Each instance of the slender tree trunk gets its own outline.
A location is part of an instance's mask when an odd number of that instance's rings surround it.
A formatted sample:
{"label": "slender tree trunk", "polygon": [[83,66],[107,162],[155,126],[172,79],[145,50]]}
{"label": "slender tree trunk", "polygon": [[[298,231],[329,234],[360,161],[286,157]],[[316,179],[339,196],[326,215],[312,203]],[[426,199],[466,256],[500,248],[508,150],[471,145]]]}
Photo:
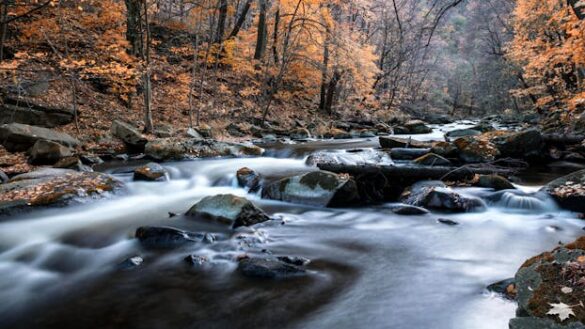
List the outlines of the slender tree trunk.
{"label": "slender tree trunk", "polygon": [[275,65],[279,63],[279,56],[277,47],[278,43],[278,37],[280,18],[280,8],[278,7],[275,12],[274,25],[273,38],[272,47],[272,51]]}
{"label": "slender tree trunk", "polygon": [[319,109],[327,113],[326,98],[327,100],[328,76],[329,52],[329,43],[328,32],[326,32],[323,48],[323,60],[321,72],[322,78],[321,76],[321,81],[320,100]]}
{"label": "slender tree trunk", "polygon": [[129,43],[130,48],[129,53],[135,56],[139,57],[143,56],[141,29],[140,30],[141,22],[141,16],[142,0],[125,0],[126,7],[127,11],[127,17],[126,38]]}
{"label": "slender tree trunk", "polygon": [[259,0],[259,11],[260,9],[258,24],[257,39],[254,57],[254,59],[258,60],[262,60],[266,51],[267,39],[266,13],[267,9],[267,0]]}
{"label": "slender tree trunk", "polygon": [[248,12],[251,6],[252,0],[247,0],[244,6],[240,15],[237,20],[231,33],[230,32],[229,38],[231,38],[236,37],[245,21]]}
{"label": "slender tree trunk", "polygon": [[4,47],[6,39],[7,29],[7,25],[6,21],[8,16],[8,10],[9,0],[3,0],[1,17],[2,21],[0,28],[0,61],[1,63],[4,59]]}
{"label": "slender tree trunk", "polygon": [[336,93],[338,83],[342,75],[338,72],[340,71],[335,70],[331,79],[329,82],[327,89],[327,93],[325,101],[325,111],[331,116],[333,113],[332,109]]}
{"label": "slender tree trunk", "polygon": [[145,123],[144,132],[147,133],[153,133],[152,105],[152,91],[151,87],[150,64],[150,32],[148,15],[148,11],[147,0],[143,0],[144,18],[144,30],[146,39],[145,42],[144,56],[145,60],[145,65],[143,77],[144,89],[144,119]]}
{"label": "slender tree trunk", "polygon": [[228,4],[227,0],[220,0],[219,10],[218,25],[217,32],[215,40],[216,43],[221,43],[223,40],[224,35],[225,31],[227,15],[228,8]]}

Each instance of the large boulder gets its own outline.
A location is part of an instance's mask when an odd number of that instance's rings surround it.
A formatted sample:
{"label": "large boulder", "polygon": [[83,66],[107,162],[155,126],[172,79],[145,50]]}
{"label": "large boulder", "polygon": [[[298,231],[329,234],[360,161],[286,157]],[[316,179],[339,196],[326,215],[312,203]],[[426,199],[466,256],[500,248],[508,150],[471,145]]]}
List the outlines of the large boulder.
{"label": "large boulder", "polygon": [[145,149],[145,154],[156,160],[162,161],[167,160],[180,160],[192,158],[221,157],[224,156],[260,156],[265,151],[257,146],[233,143],[221,142],[211,139],[168,138],[163,139],[156,139],[147,143]]}
{"label": "large boulder", "polygon": [[54,164],[59,160],[63,158],[72,156],[73,154],[70,148],[67,147],[55,142],[44,140],[37,140],[29,152],[30,154],[30,159],[33,164]]}
{"label": "large boulder", "polygon": [[557,179],[550,182],[541,189],[548,194],[563,208],[573,211],[585,213],[585,170],[581,170]]}
{"label": "large boulder", "polygon": [[297,176],[289,177],[265,186],[262,192],[263,198],[310,205],[326,207],[346,206],[359,201],[359,195],[357,183],[349,175],[341,174],[336,174],[325,171],[316,171]]}
{"label": "large boulder", "polygon": [[4,215],[8,215],[21,210],[30,210],[36,207],[49,206],[62,206],[74,201],[84,198],[97,198],[102,197],[108,192],[116,191],[120,189],[124,186],[122,182],[107,174],[92,172],[77,172],[72,170],[62,169],[48,169],[16,176],[7,183],[0,185],[0,214]]}
{"label": "large boulder", "polygon": [[515,189],[515,186],[509,181],[505,178],[501,176],[497,175],[479,175],[474,185],[479,187],[490,188],[494,189],[494,190],[498,191],[502,190]]}
{"label": "large boulder", "polygon": [[530,129],[522,131],[498,136],[491,139],[491,141],[497,148],[503,157],[521,158],[532,157],[538,157],[540,156],[544,146],[544,140],[542,134],[537,129]]}
{"label": "large boulder", "polygon": [[469,163],[482,163],[494,161],[500,154],[498,150],[493,144],[488,141],[471,137],[458,138],[458,139],[454,141],[454,145],[457,147],[459,156],[462,161]]}
{"label": "large boulder", "polygon": [[155,249],[168,249],[177,248],[196,243],[204,242],[209,243],[214,242],[215,238],[213,235],[205,233],[195,233],[186,231],[171,227],[164,227],[144,226],[138,228],[135,233],[135,236],[143,247]]}
{"label": "large boulder", "polygon": [[582,287],[585,283],[585,236],[570,244],[559,247],[550,252],[543,253],[526,261],[517,272],[514,279],[516,286],[518,307],[517,318],[510,320],[510,328],[521,329],[566,329],[585,328],[585,310],[582,303],[585,299],[585,291]]}
{"label": "large boulder", "polygon": [[424,181],[415,184],[404,192],[401,198],[402,202],[406,204],[424,208],[458,213],[463,212],[480,211],[485,210],[485,205],[480,199],[463,196],[453,191],[440,182],[428,182]]}
{"label": "large boulder", "polygon": [[133,177],[134,181],[163,181],[167,180],[168,171],[162,166],[160,164],[151,162],[143,166],[136,168],[134,171]]}
{"label": "large boulder", "polygon": [[269,220],[269,216],[247,199],[229,194],[223,194],[221,195],[209,196],[202,199],[189,210],[186,215],[189,216],[213,220],[227,224],[234,228],[242,226],[249,226]]}
{"label": "large boulder", "polygon": [[80,142],[76,139],[67,134],[58,132],[45,128],[16,123],[6,124],[0,126],[0,141],[6,149],[12,152],[16,152],[25,151],[32,147],[38,140],[43,140],[55,142],[68,147],[76,147],[80,145]]}
{"label": "large boulder", "polygon": [[410,139],[401,138],[389,136],[379,136],[379,142],[382,148],[386,149],[401,148],[431,148],[431,143],[426,142],[422,142]]}
{"label": "large boulder", "polygon": [[71,109],[49,107],[37,105],[24,100],[20,102],[14,99],[4,99],[4,104],[0,108],[0,124],[18,123],[23,124],[51,128],[71,123],[74,119],[74,113]]}
{"label": "large boulder", "polygon": [[425,134],[430,133],[432,132],[432,128],[428,127],[426,123],[420,120],[412,120],[405,123],[404,126],[409,132],[411,134]]}
{"label": "large boulder", "polygon": [[111,127],[111,132],[113,136],[118,138],[124,142],[128,148],[132,151],[138,152],[142,152],[145,146],[148,141],[138,130],[138,129],[127,123],[119,120],[114,120]]}

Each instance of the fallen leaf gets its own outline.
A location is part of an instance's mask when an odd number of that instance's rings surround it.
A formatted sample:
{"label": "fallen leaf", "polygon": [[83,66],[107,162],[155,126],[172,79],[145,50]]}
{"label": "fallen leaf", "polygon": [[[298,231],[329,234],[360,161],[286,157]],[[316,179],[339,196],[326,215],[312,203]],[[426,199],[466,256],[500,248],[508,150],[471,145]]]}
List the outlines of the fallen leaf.
{"label": "fallen leaf", "polygon": [[563,321],[567,319],[571,316],[575,316],[575,315],[572,309],[569,305],[562,303],[549,303],[549,305],[553,307],[546,313],[549,315],[558,315],[559,319]]}

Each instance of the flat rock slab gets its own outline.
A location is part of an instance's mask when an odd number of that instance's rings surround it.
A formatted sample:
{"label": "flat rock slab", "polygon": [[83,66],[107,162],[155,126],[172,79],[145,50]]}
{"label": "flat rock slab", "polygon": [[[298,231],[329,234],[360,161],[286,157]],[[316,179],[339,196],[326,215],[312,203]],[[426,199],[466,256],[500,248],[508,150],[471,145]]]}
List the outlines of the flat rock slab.
{"label": "flat rock slab", "polygon": [[0,126],[0,140],[6,149],[12,152],[25,151],[32,147],[38,140],[45,140],[55,142],[65,146],[75,148],[81,144],[78,140],[67,134],[58,132],[50,129],[39,127],[15,123],[10,124],[5,124]]}

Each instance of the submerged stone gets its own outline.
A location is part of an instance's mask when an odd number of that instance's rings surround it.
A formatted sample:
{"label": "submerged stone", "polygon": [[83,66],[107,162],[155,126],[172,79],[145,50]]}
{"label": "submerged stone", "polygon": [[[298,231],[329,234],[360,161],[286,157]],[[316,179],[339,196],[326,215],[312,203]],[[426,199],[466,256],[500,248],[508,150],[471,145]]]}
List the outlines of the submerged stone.
{"label": "submerged stone", "polygon": [[167,171],[164,167],[157,163],[152,162],[145,165],[135,169],[133,177],[134,181],[163,181],[167,180]]}
{"label": "submerged stone", "polygon": [[238,266],[238,271],[243,275],[247,277],[253,278],[276,279],[281,279],[299,276],[305,274],[306,270],[300,266],[295,265],[276,259],[254,258],[246,258],[239,261]]}
{"label": "submerged stone", "polygon": [[165,249],[169,249],[181,247],[190,244],[201,242],[205,242],[210,243],[216,240],[212,234],[196,233],[190,232],[171,227],[162,227],[144,226],[138,228],[135,233],[135,236],[144,247],[158,249],[156,248]]}

